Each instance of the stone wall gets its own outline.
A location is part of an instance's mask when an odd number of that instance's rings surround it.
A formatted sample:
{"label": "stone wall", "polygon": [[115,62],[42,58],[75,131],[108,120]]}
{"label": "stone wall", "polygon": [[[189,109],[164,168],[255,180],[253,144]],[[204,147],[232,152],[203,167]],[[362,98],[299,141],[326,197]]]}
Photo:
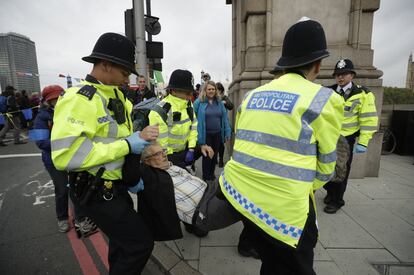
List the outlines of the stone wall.
{"label": "stone wall", "polygon": [[[294,0],[290,1],[280,0],[227,0],[226,3],[232,5],[232,58],[233,80],[229,88],[229,96],[238,106],[247,92],[272,80],[272,76],[268,73],[274,66],[281,54],[284,35],[288,28],[304,16],[319,21],[324,27],[327,39],[330,56],[323,60],[320,74],[316,82],[325,85],[333,85],[332,72],[336,62],[342,58],[349,58],[355,63],[357,76],[355,82],[368,88],[375,94],[378,113],[381,114],[382,96],[382,72],[373,66],[373,51],[371,47],[372,28],[374,12],[379,9],[380,0],[344,0],[340,1],[322,0]],[[368,153],[360,155],[354,161],[351,177],[378,176],[382,136],[377,133],[370,143]]]}

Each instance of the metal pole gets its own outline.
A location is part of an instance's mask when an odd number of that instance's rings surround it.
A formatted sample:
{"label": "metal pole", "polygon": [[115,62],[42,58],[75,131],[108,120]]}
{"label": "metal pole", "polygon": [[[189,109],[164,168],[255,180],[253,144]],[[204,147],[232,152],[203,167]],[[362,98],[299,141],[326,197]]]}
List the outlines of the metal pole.
{"label": "metal pole", "polygon": [[144,0],[133,0],[134,19],[135,23],[136,47],[136,68],[138,73],[143,76],[147,77],[147,66],[146,47],[145,34],[144,11]]}

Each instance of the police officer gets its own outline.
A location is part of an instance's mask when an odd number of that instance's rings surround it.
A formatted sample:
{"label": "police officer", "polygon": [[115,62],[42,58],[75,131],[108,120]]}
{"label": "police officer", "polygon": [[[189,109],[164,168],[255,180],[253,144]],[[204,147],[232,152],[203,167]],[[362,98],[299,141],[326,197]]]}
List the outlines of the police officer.
{"label": "police officer", "polygon": [[225,196],[235,209],[244,216],[245,226],[256,241],[256,249],[262,262],[261,274],[315,274],[313,267],[313,249],[316,245],[318,232],[314,204],[314,191],[324,185],[332,175],[335,165],[336,144],[338,139],[343,115],[343,103],[340,97],[332,90],[313,83],[319,73],[322,59],[328,56],[325,35],[322,26],[316,21],[304,19],[289,28],[284,38],[281,57],[276,64],[285,71],[283,76],[248,93],[239,108],[236,119],[236,135],[232,158],[226,165],[220,179],[221,188]]}
{"label": "police officer", "polygon": [[[375,105],[375,95],[365,87],[356,84],[352,81],[356,75],[352,61],[348,59],[341,59],[336,63],[333,74],[337,84],[330,87],[343,97],[345,101],[344,114],[344,120],[342,124],[341,134],[346,138],[349,144],[350,156],[347,162],[346,178],[340,183],[335,182],[330,182],[323,187],[327,190],[327,196],[323,199],[327,205],[323,211],[330,214],[336,213],[345,203],[343,198],[346,188],[354,150],[357,153],[365,153],[369,142],[373,135],[377,131],[378,118]],[[355,140],[358,139],[358,142],[354,149]]]}
{"label": "police officer", "polygon": [[91,55],[82,58],[85,62],[93,63],[93,69],[80,86],[69,88],[59,99],[55,109],[54,125],[51,136],[52,156],[54,165],[60,170],[71,171],[70,190],[71,197],[84,213],[92,219],[109,238],[109,274],[136,274],[141,272],[151,254],[153,246],[153,238],[151,233],[139,213],[135,212],[133,208],[133,203],[128,193],[128,187],[122,180],[122,168],[125,154],[139,154],[148,142],[156,139],[158,135],[158,129],[154,127],[149,127],[140,132],[132,132],[132,123],[130,115],[133,106],[124,96],[119,87],[128,84],[130,72],[136,74],[134,59],[135,48],[133,43],[124,36],[114,33],[104,33],[97,41]]}
{"label": "police officer", "polygon": [[[167,149],[167,154],[169,159],[173,164],[183,168],[191,164],[194,160],[195,149],[197,140],[197,122],[191,101],[191,96],[194,91],[193,82],[193,77],[192,73],[186,70],[177,69],[171,75],[169,83],[167,87],[168,96],[158,103],[158,106],[166,112],[165,118],[158,112],[154,110],[149,113],[149,125],[159,125],[159,134],[158,141],[163,148]],[[212,157],[213,151],[208,145],[202,145],[200,149],[203,155]]]}

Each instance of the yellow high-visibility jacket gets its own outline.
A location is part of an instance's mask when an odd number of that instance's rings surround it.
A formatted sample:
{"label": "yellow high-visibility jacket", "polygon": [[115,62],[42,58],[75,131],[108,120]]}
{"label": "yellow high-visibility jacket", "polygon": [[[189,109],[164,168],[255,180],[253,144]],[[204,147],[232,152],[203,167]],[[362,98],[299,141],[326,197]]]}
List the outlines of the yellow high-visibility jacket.
{"label": "yellow high-visibility jacket", "polygon": [[[57,169],[71,171],[87,171],[95,176],[100,167],[104,167],[106,169],[102,177],[109,180],[117,180],[122,179],[122,166],[124,162],[124,156],[128,154],[130,150],[127,142],[124,138],[132,134],[132,123],[130,115],[132,110],[132,105],[125,97],[121,91],[115,86],[104,85],[85,81],[79,87],[72,87],[66,90],[63,96],[60,97],[55,108],[54,117],[54,124],[51,134],[52,160]],[[113,117],[114,113],[108,109],[109,100],[118,98],[121,100],[125,109],[125,123],[119,125]]]}
{"label": "yellow high-visibility jacket", "polygon": [[[191,102],[177,97],[171,95],[171,94],[158,103],[161,108],[167,103],[171,105],[168,112],[167,122],[166,123],[156,111],[151,111],[149,115],[149,125],[159,125],[159,136],[157,140],[163,148],[167,148],[167,154],[171,154],[185,150],[188,143],[188,148],[193,148],[196,146],[197,138],[197,120],[194,112],[191,108],[193,115],[193,120],[192,122],[187,112],[187,108],[192,106]],[[180,117],[174,121],[174,116]]]}
{"label": "yellow high-visibility jacket", "polygon": [[225,196],[236,209],[272,237],[295,248],[299,243],[309,211],[309,197],[313,198],[313,191],[324,185],[333,175],[336,159],[336,145],[339,137],[343,116],[344,101],[340,96],[330,89],[311,82],[296,73],[287,73],[281,77],[248,93],[238,110],[236,120],[236,135],[232,158],[226,165],[220,179],[221,188]]}
{"label": "yellow high-visibility jacket", "polygon": [[[345,101],[344,112],[344,120],[342,126],[341,135],[348,136],[353,134],[359,131],[359,136],[358,143],[362,145],[367,146],[374,133],[376,132],[378,124],[378,117],[375,104],[375,98],[374,94],[364,87],[353,83],[350,93]],[[330,87],[336,91],[338,85],[334,85]]]}

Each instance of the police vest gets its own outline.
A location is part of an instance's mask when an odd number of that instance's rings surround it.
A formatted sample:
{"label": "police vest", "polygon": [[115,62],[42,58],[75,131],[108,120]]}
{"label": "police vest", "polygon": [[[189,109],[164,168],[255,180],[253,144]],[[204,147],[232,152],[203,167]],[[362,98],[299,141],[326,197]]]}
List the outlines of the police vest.
{"label": "police vest", "polygon": [[[55,108],[54,119],[54,126],[52,130],[51,137],[52,156],[53,162],[57,169],[71,171],[87,171],[95,176],[100,167],[104,167],[105,171],[102,177],[109,180],[117,180],[122,179],[122,166],[124,162],[124,156],[129,153],[128,143],[123,139],[132,133],[132,124],[130,115],[132,110],[132,104],[126,99],[121,91],[115,86],[85,82],[80,86],[70,88],[66,90],[64,95],[60,97]],[[114,112],[108,108],[109,103],[114,100],[119,100],[123,103],[125,113],[124,122],[120,124],[116,122]]]}
{"label": "police vest", "polygon": [[[151,111],[149,115],[149,125],[159,125],[159,136],[157,140],[163,148],[167,148],[167,154],[171,154],[176,152],[180,152],[186,149],[186,147],[193,148],[196,146],[197,138],[197,121],[190,101],[169,95],[157,104],[162,108],[167,102],[170,106],[166,121],[161,117],[159,113],[155,111]],[[187,111],[190,107],[191,112]],[[190,117],[192,113],[193,117]]]}
{"label": "police vest", "polygon": [[[374,133],[376,132],[378,124],[378,116],[376,110],[374,94],[366,88],[362,86],[353,84],[350,93],[345,102],[344,111],[344,120],[342,126],[341,135],[348,136],[353,134],[359,131],[359,136],[358,143],[362,145],[367,146]],[[332,86],[332,89],[336,90],[337,85]]]}
{"label": "police vest", "polygon": [[343,99],[332,90],[313,83],[296,74],[288,73],[278,79],[256,89],[247,95],[238,109],[236,120],[236,135],[232,158],[226,165],[220,179],[222,191],[233,206],[242,214],[271,236],[293,247],[297,246],[302,234],[309,211],[309,196],[313,197],[313,190],[319,188],[331,178],[334,170],[336,157],[336,144],[339,136],[343,115]]}

